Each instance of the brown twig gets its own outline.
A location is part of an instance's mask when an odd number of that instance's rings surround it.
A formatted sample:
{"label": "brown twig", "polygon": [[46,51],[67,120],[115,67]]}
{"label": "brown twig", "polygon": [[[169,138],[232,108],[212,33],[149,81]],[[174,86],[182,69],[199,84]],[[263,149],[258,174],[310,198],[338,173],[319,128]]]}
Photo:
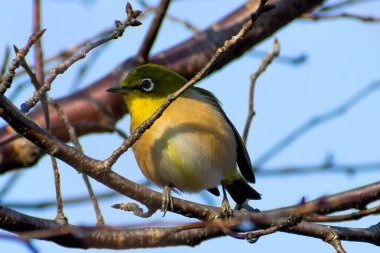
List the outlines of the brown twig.
{"label": "brown twig", "polygon": [[[60,176],[57,160],[54,156],[50,156],[50,158],[52,165],[54,177],[56,198],[57,204],[57,208],[55,220],[61,224],[67,224],[67,219],[64,214],[63,207],[61,191]],[[37,92],[41,88],[44,77],[44,69],[43,52],[41,44],[41,40],[38,40],[35,45],[34,60],[36,68],[36,75],[33,74],[36,78],[34,86]],[[34,0],[33,5],[33,33],[40,31],[41,23],[41,5],[40,0]],[[42,105],[42,109],[44,114],[45,126],[48,132],[50,132],[50,117],[48,103],[48,96],[46,91],[40,94],[40,100]],[[27,65],[24,58],[24,65]],[[28,68],[31,73],[29,66]]]}
{"label": "brown twig", "polygon": [[[55,184],[56,200],[57,212],[56,217],[56,221],[62,223],[60,224],[64,224],[68,222],[64,214],[63,209],[62,199],[60,187],[60,177],[57,163],[56,159],[52,156],[50,157],[51,161],[53,170]],[[22,58],[19,63],[24,69],[29,76],[32,84],[33,84],[36,90],[40,87],[41,87],[41,85],[37,79],[37,77],[32,71],[27,63],[24,58]],[[46,93],[42,100],[43,107],[45,119],[45,123],[47,126],[47,131],[51,132],[50,131],[49,126],[49,116],[47,102],[47,98]],[[16,54],[19,53],[18,47],[14,46]]]}
{"label": "brown twig", "polygon": [[66,216],[64,215],[63,208],[62,196],[61,191],[60,175],[58,166],[57,161],[53,156],[50,156],[54,174],[55,190],[56,198],[56,202],[57,210],[55,220],[56,222],[62,225],[64,225],[68,224]]}
{"label": "brown twig", "polygon": [[126,139],[120,147],[114,151],[112,155],[104,161],[106,167],[111,167],[123,153],[127,151],[141,136],[144,132],[152,126],[155,121],[159,118],[169,105],[187,90],[196,83],[205,77],[210,69],[221,57],[221,56],[227,52],[241,40],[248,32],[252,27],[254,23],[261,14],[270,10],[274,7],[270,5],[265,5],[268,0],[261,0],[257,9],[252,15],[250,19],[246,22],[236,35],[232,36],[230,39],[225,41],[222,47],[218,48],[215,53],[212,57],[199,72],[177,91],[169,95],[164,103],[146,120],[137,127],[128,139]]}
{"label": "brown twig", "polygon": [[275,39],[273,45],[272,49],[262,61],[259,67],[253,75],[251,75],[250,80],[249,100],[249,104],[248,113],[244,130],[243,135],[242,137],[244,142],[247,143],[247,140],[250,127],[253,118],[255,114],[254,103],[254,95],[255,85],[258,78],[266,69],[277,56],[278,58],[280,51],[280,45],[277,39]]}
{"label": "brown twig", "polygon": [[[43,53],[41,40],[37,40],[35,44],[34,51],[34,61],[36,68],[36,72],[37,80],[41,83],[43,82],[44,78],[44,68]],[[40,0],[34,0],[33,5],[33,33],[36,33],[41,30],[41,5]]]}
{"label": "brown twig", "polygon": [[137,58],[138,63],[143,64],[147,62],[149,53],[157,36],[157,35],[167,11],[171,0],[161,0],[159,6],[155,10],[156,15],[152,21],[151,25],[145,38],[137,54],[136,60]]}
{"label": "brown twig", "polygon": [[142,23],[136,19],[141,12],[137,10],[133,10],[130,4],[128,2],[126,10],[127,14],[127,19],[123,22],[117,20],[115,23],[116,28],[114,30],[111,34],[93,42],[87,44],[80,52],[66,60],[50,70],[50,74],[49,76],[39,90],[34,93],[33,96],[26,101],[21,105],[21,110],[25,113],[29,112],[29,110],[35,106],[40,99],[41,94],[45,93],[51,89],[51,85],[58,75],[62,74],[70,67],[75,63],[80,60],[85,58],[88,53],[95,48],[111,40],[116,39],[122,36],[126,28],[130,26],[138,26]]}
{"label": "brown twig", "polygon": [[343,215],[328,216],[324,215],[312,214],[306,217],[305,218],[306,221],[319,222],[340,222],[344,221],[357,220],[367,216],[380,213],[380,206],[376,206],[376,207],[358,211],[359,212],[354,212],[349,214]]}
{"label": "brown twig", "polygon": [[[77,44],[59,52],[56,54],[44,59],[44,65],[46,68],[46,65],[59,61],[63,61],[71,57],[79,50],[87,45],[88,41],[93,41],[100,38],[105,36],[111,33],[114,28],[110,27],[112,28],[105,29],[89,39],[87,39]],[[24,71],[20,71],[16,73],[15,77],[19,77],[27,73]],[[94,52],[90,61],[89,59],[90,62],[98,55],[100,50],[94,51]],[[35,70],[36,66],[32,65],[30,66],[31,70]],[[100,48],[105,48],[106,43],[105,45]]]}
{"label": "brown twig", "polygon": [[[53,106],[54,106],[58,114],[61,118],[65,125],[71,141],[74,145],[77,150],[83,155],[83,151],[78,138],[76,134],[75,129],[70,123],[68,119],[63,111],[58,104],[53,102]],[[82,177],[85,183],[87,189],[95,211],[97,221],[97,225],[104,225],[104,219],[99,206],[98,201],[95,195],[88,177],[86,174],[82,173]]]}
{"label": "brown twig", "polygon": [[32,34],[29,38],[27,44],[23,47],[12,61],[11,65],[9,66],[9,70],[7,74],[2,80],[2,82],[0,88],[0,95],[3,95],[5,92],[11,85],[13,81],[13,77],[15,76],[15,70],[20,66],[20,62],[26,55],[29,51],[32,46],[38,41],[46,30],[47,29],[45,29],[38,32]]}
{"label": "brown twig", "polygon": [[[36,74],[32,71],[30,67],[26,61],[25,58],[21,58],[23,59],[20,59],[19,65],[22,67],[29,77],[30,81],[36,90],[41,86],[41,85],[37,78]],[[16,54],[17,54],[21,51],[15,46],[14,45],[14,50]]]}
{"label": "brown twig", "polygon": [[244,235],[244,239],[248,240],[250,242],[256,242],[260,237],[278,232],[278,231],[285,230],[291,227],[295,226],[303,220],[303,215],[295,214],[296,215],[293,214],[288,218],[281,222],[275,225],[263,230],[255,232],[249,232],[245,234]]}

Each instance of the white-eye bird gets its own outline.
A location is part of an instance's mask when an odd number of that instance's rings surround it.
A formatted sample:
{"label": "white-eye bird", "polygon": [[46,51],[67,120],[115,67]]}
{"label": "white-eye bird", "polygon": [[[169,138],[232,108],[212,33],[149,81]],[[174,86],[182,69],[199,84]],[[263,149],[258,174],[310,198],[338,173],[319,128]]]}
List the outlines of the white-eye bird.
{"label": "white-eye bird", "polygon": [[[209,91],[196,87],[192,87],[174,101],[142,136],[132,147],[138,164],[144,175],[151,181],[157,185],[164,188],[164,194],[162,206],[164,213],[171,204],[170,189],[174,188],[184,192],[197,193],[203,190],[208,190],[215,195],[220,196],[217,186],[222,185],[224,198],[222,204],[223,211],[231,211],[225,193],[225,188],[237,204],[241,205],[250,199],[261,199],[260,194],[247,183],[255,183],[255,178],[250,159],[244,144],[236,129],[223,111],[216,97]],[[147,64],[135,68],[125,77],[120,86],[111,88],[106,91],[119,93],[123,95],[131,117],[130,129],[132,133],[142,122],[150,117],[166,99],[168,95],[176,91],[188,81],[177,73],[163,66],[155,64]]]}

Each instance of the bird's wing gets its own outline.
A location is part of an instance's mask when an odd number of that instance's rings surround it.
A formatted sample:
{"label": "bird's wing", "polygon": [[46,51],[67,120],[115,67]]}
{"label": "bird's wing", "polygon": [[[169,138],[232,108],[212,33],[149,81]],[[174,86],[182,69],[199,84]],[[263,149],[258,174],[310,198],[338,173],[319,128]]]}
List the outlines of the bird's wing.
{"label": "bird's wing", "polygon": [[192,87],[203,95],[209,98],[211,103],[224,117],[230,126],[234,133],[237,149],[237,163],[239,167],[241,174],[244,178],[246,180],[251,183],[255,183],[255,178],[253,169],[249,155],[247,151],[244,143],[237,130],[225,113],[222,108],[219,101],[211,92],[201,88],[197,87]]}

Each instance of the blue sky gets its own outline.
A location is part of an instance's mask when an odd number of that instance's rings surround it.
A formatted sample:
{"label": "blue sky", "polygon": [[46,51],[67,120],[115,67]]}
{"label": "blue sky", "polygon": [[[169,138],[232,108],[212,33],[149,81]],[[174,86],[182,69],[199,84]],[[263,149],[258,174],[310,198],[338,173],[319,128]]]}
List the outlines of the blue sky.
{"label": "blue sky", "polygon": [[[304,54],[308,57],[306,63],[297,66],[274,62],[258,80],[255,98],[256,116],[248,139],[248,150],[254,161],[278,141],[311,117],[321,114],[337,106],[364,87],[379,79],[380,53],[378,47],[380,36],[380,26],[347,19],[314,22],[302,20],[294,22],[274,35],[281,43],[281,54],[293,56]],[[330,155],[336,164],[356,164],[379,161],[380,136],[377,131],[380,127],[380,90],[374,92],[344,115],[319,126],[304,135],[263,165],[264,169],[321,164]],[[114,19],[123,19],[125,1],[71,1],[45,0],[43,4],[43,27],[47,28],[43,41],[45,56],[50,56],[87,38],[113,25]],[[378,181],[378,171],[351,174],[326,173],[290,176],[257,176],[256,189],[263,194],[263,200],[250,203],[261,210],[297,204],[304,195],[308,200]],[[220,99],[227,114],[239,131],[243,131],[248,103],[249,77],[257,68],[261,61],[253,50],[198,84],[202,87],[211,90]],[[215,239],[202,243],[196,250],[201,252],[215,250],[220,252],[241,251],[273,252],[280,250],[296,252],[335,252],[333,248],[320,240],[281,233],[277,233],[263,238],[253,245],[230,238]],[[123,37],[109,44],[77,88],[83,87],[106,74],[127,57],[133,55],[141,42],[152,18],[143,19],[144,26],[127,30]],[[4,47],[14,44],[20,47],[25,44],[31,30],[31,1],[21,0],[4,2],[0,26],[0,59],[4,58]],[[54,198],[54,188],[49,160],[45,157],[37,166],[24,172],[14,189],[7,196],[3,202],[28,201],[38,201]],[[217,11],[208,11],[215,8],[215,1],[175,1],[168,12],[190,21],[203,29],[246,1],[234,1],[218,1]],[[149,220],[144,220],[110,208],[113,203],[130,200],[122,197],[101,201],[101,207],[107,223],[118,225],[177,222],[183,222],[184,218],[170,213],[163,219],[158,213]],[[85,153],[97,159],[105,158],[121,143],[121,139],[111,134],[95,134],[81,138]],[[191,36],[191,32],[179,25],[166,20],[152,51],[159,52]],[[61,162],[63,198],[85,194],[86,190],[79,174]],[[50,96],[55,98],[70,94],[77,70],[84,63],[80,62],[55,81]],[[64,208],[71,224],[94,224],[95,220],[91,206],[87,204]],[[115,165],[114,170],[128,178],[140,182],[144,179],[136,164],[132,153],[128,152]],[[380,7],[379,3],[368,1],[368,3],[354,6],[346,10],[351,12],[376,15]],[[379,248],[366,244],[342,242],[347,252],[376,252]],[[32,241],[41,252],[68,252],[68,250],[48,242]],[[10,252],[28,252],[23,245],[1,239],[0,246]],[[378,222],[376,218],[366,218],[359,221],[344,223],[343,226],[367,227]],[[198,196],[183,194],[182,198],[202,202],[211,199],[215,205],[219,205],[221,200],[207,195]],[[46,218],[54,218],[55,212],[53,208],[36,211],[21,210],[26,213]],[[189,252],[195,250],[189,247],[154,249],[155,252]],[[274,37],[270,37],[255,49],[262,51],[270,50]],[[30,94],[32,87],[26,89],[15,102],[19,106]],[[129,127],[129,117],[125,117],[117,126],[127,131]],[[96,192],[105,192],[107,188],[94,182]],[[0,186],[6,182],[8,175],[0,178]],[[135,1],[130,1],[134,7],[138,6]],[[82,251],[70,249],[70,253]],[[136,252],[152,252],[148,249]]]}

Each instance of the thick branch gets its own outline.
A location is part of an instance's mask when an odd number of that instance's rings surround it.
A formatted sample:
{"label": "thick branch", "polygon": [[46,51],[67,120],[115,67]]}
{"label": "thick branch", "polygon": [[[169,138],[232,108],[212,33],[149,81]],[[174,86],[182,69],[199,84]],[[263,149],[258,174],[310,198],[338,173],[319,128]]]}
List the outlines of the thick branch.
{"label": "thick branch", "polygon": [[[4,207],[0,207],[0,227],[5,230],[21,234],[24,238],[38,238],[53,241],[63,246],[85,248],[104,248],[121,249],[164,246],[185,245],[195,245],[205,240],[224,235],[222,227],[232,227],[244,220],[250,220],[259,228],[279,227],[280,231],[322,239],[330,243],[331,240],[345,240],[365,242],[380,246],[379,224],[364,229],[321,225],[303,221],[291,226],[282,226],[292,217],[297,216],[301,217],[310,213],[339,210],[334,205],[344,206],[346,202],[351,202],[351,207],[361,201],[353,197],[359,194],[375,196],[379,199],[380,189],[380,183],[378,183],[335,195],[329,196],[296,206],[278,209],[261,213],[253,213],[245,211],[235,211],[233,220],[229,221],[213,220],[206,222],[200,222],[177,227],[155,228],[150,227],[135,229],[116,228],[103,226],[99,227],[60,226],[53,221],[28,216]],[[207,207],[205,213],[213,208]]]}

